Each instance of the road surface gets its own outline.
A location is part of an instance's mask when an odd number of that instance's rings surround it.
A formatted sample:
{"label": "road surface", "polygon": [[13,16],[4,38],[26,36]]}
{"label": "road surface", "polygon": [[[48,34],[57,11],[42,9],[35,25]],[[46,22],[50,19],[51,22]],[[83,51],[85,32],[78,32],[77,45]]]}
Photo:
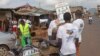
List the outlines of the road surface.
{"label": "road surface", "polygon": [[88,21],[89,20],[85,19],[85,27],[83,32],[82,43],[80,49],[81,49],[81,53],[80,56],[100,56],[100,18],[93,17],[94,19],[94,21],[92,25],[90,25],[89,26]]}

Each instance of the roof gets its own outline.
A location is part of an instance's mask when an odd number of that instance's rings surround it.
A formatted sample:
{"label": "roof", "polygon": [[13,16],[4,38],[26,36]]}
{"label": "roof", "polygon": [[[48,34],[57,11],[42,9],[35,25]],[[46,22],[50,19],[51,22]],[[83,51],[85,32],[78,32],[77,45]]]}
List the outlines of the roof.
{"label": "roof", "polygon": [[[34,6],[31,6],[30,4],[26,4],[22,6],[19,6],[19,7],[15,8],[15,10],[12,11],[16,14],[19,14],[19,15],[41,15],[41,14],[48,14],[50,12],[41,8],[38,8]],[[17,10],[16,10],[17,9]]]}

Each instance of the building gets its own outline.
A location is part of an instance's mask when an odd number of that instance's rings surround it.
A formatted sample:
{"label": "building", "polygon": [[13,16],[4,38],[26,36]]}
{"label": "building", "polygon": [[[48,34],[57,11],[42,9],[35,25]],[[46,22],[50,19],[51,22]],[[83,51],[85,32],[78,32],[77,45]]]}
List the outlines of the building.
{"label": "building", "polygon": [[72,7],[71,5],[70,9],[72,14],[73,21],[74,20],[76,19],[75,12],[78,10],[80,10],[82,14],[83,12],[83,7],[81,6],[76,6]]}
{"label": "building", "polygon": [[81,6],[73,6],[75,7],[70,7],[71,12],[73,13],[77,11],[77,10],[81,10],[83,13],[83,7]]}
{"label": "building", "polygon": [[100,5],[97,5],[97,15],[100,16]]}
{"label": "building", "polygon": [[0,8],[0,29],[1,31],[5,31],[5,27],[6,27],[5,23],[4,23],[6,19],[8,20],[12,18],[12,13],[13,15],[12,8]]}

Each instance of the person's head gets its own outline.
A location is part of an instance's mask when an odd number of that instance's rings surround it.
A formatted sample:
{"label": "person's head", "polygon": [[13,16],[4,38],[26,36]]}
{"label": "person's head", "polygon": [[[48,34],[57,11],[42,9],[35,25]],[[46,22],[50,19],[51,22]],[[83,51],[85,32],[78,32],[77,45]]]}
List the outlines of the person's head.
{"label": "person's head", "polygon": [[25,22],[22,18],[20,22],[22,25],[25,25]]}
{"label": "person's head", "polygon": [[92,17],[92,15],[88,16],[91,17]]}
{"label": "person's head", "polygon": [[63,17],[65,22],[70,22],[71,20],[71,14],[69,12],[65,12],[67,13],[64,13]]}
{"label": "person's head", "polygon": [[56,14],[55,16],[54,14],[54,19],[58,19]]}

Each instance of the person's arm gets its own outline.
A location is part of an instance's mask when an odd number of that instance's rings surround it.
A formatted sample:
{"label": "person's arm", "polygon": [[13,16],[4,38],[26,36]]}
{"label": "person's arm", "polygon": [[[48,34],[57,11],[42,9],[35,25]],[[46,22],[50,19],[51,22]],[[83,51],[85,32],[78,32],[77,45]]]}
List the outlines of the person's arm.
{"label": "person's arm", "polygon": [[79,38],[75,38],[75,46],[78,47],[79,45]]}
{"label": "person's arm", "polygon": [[59,47],[59,49],[61,49],[62,41],[62,39],[60,38],[58,38],[57,47]]}
{"label": "person's arm", "polygon": [[79,39],[80,35],[79,34],[78,29],[74,29],[76,30],[74,31],[76,35],[75,38],[75,44],[77,48],[79,45]]}
{"label": "person's arm", "polygon": [[29,27],[29,32],[31,33],[32,32],[31,27],[33,27],[29,24],[28,23]]}
{"label": "person's arm", "polygon": [[57,40],[57,45],[59,48],[60,49],[62,45],[62,40],[63,34],[62,36],[63,32],[63,29],[60,27],[59,26],[57,33],[57,38],[58,42]]}
{"label": "person's arm", "polygon": [[31,28],[29,28],[30,34],[32,32]]}
{"label": "person's arm", "polygon": [[51,22],[48,29],[48,36],[52,36],[52,32],[53,26],[52,20]]}

